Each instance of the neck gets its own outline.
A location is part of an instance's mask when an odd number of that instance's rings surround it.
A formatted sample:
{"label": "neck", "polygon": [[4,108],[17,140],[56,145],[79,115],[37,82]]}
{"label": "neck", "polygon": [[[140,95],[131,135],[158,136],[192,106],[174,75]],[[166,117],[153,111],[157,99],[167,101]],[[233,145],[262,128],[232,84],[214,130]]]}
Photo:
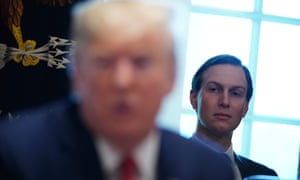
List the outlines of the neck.
{"label": "neck", "polygon": [[153,123],[153,127],[152,127],[145,129],[130,128],[132,127],[126,128],[120,130],[120,128],[116,128],[116,126],[103,126],[103,123],[90,113],[86,113],[87,111],[88,110],[85,111],[81,109],[81,114],[80,114],[82,121],[84,125],[92,136],[98,138],[102,138],[106,140],[109,144],[117,150],[123,153],[126,153],[134,151],[144,140],[151,132],[151,130],[155,129],[155,123]]}
{"label": "neck", "polygon": [[229,148],[231,144],[232,134],[223,134],[217,133],[201,126],[198,126],[197,130],[197,134],[201,136],[202,137],[206,138],[215,143],[219,146],[225,151]]}
{"label": "neck", "polygon": [[132,136],[133,137],[129,136],[125,137],[126,136],[120,137],[106,137],[104,136],[103,138],[107,139],[107,143],[108,141],[111,145],[112,146],[120,152],[127,154],[133,152],[143,141],[146,137],[147,136],[138,136],[140,137]]}

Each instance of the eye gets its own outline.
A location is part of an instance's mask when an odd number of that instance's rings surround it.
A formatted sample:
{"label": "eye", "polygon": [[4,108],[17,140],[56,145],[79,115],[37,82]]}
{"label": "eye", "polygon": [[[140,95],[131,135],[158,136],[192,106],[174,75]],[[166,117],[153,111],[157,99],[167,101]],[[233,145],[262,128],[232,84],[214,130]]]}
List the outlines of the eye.
{"label": "eye", "polygon": [[208,87],[207,90],[211,92],[216,92],[217,90],[217,88],[215,87]]}
{"label": "eye", "polygon": [[93,65],[94,65],[98,68],[105,69],[109,67],[113,64],[113,60],[111,58],[107,57],[96,57],[98,58],[94,58],[93,61]]}
{"label": "eye", "polygon": [[220,88],[218,86],[214,85],[208,85],[206,89],[208,92],[214,93],[218,93],[220,90]]}
{"label": "eye", "polygon": [[229,93],[233,96],[238,97],[243,97],[245,93],[244,92],[244,91],[236,89],[237,90],[233,90]]}
{"label": "eye", "polygon": [[133,60],[134,66],[140,69],[144,69],[150,67],[152,63],[150,62],[152,62],[150,58],[145,56],[138,56],[137,58],[136,56]]}
{"label": "eye", "polygon": [[230,93],[234,96],[241,96],[241,93],[236,91],[234,91]]}

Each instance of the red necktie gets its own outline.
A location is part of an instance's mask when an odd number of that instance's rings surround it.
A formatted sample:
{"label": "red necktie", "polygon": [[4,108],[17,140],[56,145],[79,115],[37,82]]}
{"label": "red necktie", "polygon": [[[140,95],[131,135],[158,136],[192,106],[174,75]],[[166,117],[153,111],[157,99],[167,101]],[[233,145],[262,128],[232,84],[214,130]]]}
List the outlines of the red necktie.
{"label": "red necktie", "polygon": [[121,163],[121,176],[120,180],[134,180],[136,176],[136,169],[137,169],[135,161],[132,157],[133,156],[125,156]]}

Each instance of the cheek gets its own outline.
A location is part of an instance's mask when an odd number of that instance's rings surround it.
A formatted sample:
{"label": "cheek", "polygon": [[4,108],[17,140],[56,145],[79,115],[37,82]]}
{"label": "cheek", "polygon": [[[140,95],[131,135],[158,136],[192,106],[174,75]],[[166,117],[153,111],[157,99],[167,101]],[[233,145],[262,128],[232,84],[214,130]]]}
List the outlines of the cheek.
{"label": "cheek", "polygon": [[197,106],[197,112],[196,110],[198,118],[202,123],[202,124],[204,123],[203,120],[207,119],[208,110],[211,109],[208,106],[206,101],[205,100],[205,99],[200,98],[196,98],[198,99],[197,102],[198,103]]}
{"label": "cheek", "polygon": [[83,84],[84,84],[82,79],[82,75],[78,72],[78,70],[75,72],[73,72],[72,77],[72,85],[75,92],[81,94],[82,90],[83,91],[82,87],[84,87]]}
{"label": "cheek", "polygon": [[242,118],[245,116],[248,110],[248,103],[245,103],[243,106],[242,110],[241,108],[241,114]]}
{"label": "cheek", "polygon": [[235,105],[231,107],[234,109],[235,114],[238,118],[242,118],[246,115],[248,108],[248,106],[246,104],[242,103],[238,103]]}
{"label": "cheek", "polygon": [[98,87],[104,87],[106,88],[108,86],[101,86],[103,83],[100,78],[97,78],[97,76],[95,74],[83,72],[84,73],[77,73],[77,74],[74,80],[75,84],[76,91],[82,96],[84,96],[88,97],[93,94],[94,97],[96,95],[94,94],[99,94],[102,90]]}
{"label": "cheek", "polygon": [[140,101],[143,101],[143,106],[157,106],[157,104],[161,102],[167,93],[166,89],[162,88],[163,85],[160,86],[156,83],[152,83],[150,82],[145,84],[143,83],[138,90],[135,90],[137,96],[139,97]]}
{"label": "cheek", "polygon": [[213,110],[216,103],[215,102],[214,98],[212,97],[206,96],[204,93],[202,96],[198,95],[197,97],[198,107],[198,112],[205,113],[203,114],[208,114],[209,111]]}
{"label": "cheek", "polygon": [[165,96],[166,95],[172,92],[174,86],[175,80],[175,75],[174,70],[168,67],[160,70],[163,73],[157,77],[156,77],[159,81],[160,82],[156,83],[159,90],[160,88]]}
{"label": "cheek", "polygon": [[148,96],[159,96],[160,98],[165,96],[169,94],[172,91],[174,83],[174,79],[172,75],[169,73],[165,73],[168,72],[166,69],[160,69],[156,71],[151,73],[151,75],[147,76],[141,76],[138,82],[139,82],[141,88],[143,88],[144,93],[148,93]]}

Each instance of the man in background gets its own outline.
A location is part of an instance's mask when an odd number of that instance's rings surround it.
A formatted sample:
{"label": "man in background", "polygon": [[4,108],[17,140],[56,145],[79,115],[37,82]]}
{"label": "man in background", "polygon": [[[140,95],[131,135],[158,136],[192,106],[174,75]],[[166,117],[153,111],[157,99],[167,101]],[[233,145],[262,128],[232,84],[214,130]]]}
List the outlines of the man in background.
{"label": "man in background", "polygon": [[252,80],[249,70],[241,62],[239,59],[234,56],[225,54],[223,55],[218,55],[207,60],[195,73],[192,80],[192,87],[190,91],[190,102],[193,108],[197,112],[198,122],[196,132],[192,138],[197,141],[205,142],[211,146],[224,152],[230,157],[234,165],[235,173],[235,179],[239,180],[246,177],[254,175],[266,175],[277,176],[275,171],[263,165],[235,153],[232,148],[232,138],[233,132],[238,126],[248,110],[249,103],[252,96],[253,90]]}
{"label": "man in background", "polygon": [[59,102],[41,109],[29,111],[13,122],[7,122],[0,126],[0,179],[27,179],[31,180],[60,179],[98,179],[112,180],[119,179],[164,180],[171,179],[194,180],[233,180],[233,173],[229,158],[203,144],[190,141],[174,133],[160,128],[156,126],[156,117],[164,99],[172,90],[176,75],[176,57],[175,52],[176,40],[171,29],[170,19],[174,20],[174,11],[170,5],[138,1],[109,1],[105,3],[95,0],[78,5],[73,14],[72,39],[77,43],[73,50],[71,81],[76,98],[65,102]]}

